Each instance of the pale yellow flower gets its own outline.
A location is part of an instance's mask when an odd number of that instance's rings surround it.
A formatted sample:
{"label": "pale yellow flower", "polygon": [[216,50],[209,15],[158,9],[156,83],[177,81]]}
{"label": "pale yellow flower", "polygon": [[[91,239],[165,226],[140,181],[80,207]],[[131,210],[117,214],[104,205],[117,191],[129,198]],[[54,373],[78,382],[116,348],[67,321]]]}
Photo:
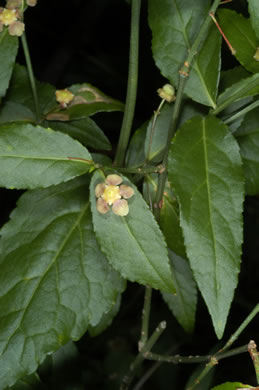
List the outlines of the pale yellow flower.
{"label": "pale yellow flower", "polygon": [[62,89],[64,90],[57,90],[55,94],[56,94],[56,99],[59,104],[60,102],[61,108],[66,108],[69,103],[73,100],[74,96],[74,94],[67,89]]}
{"label": "pale yellow flower", "polygon": [[97,184],[95,188],[95,195],[97,199],[96,206],[98,211],[102,214],[106,214],[110,209],[110,205],[114,214],[121,216],[126,216],[129,212],[129,208],[128,203],[126,199],[131,198],[134,194],[134,190],[132,187],[122,184],[122,179],[119,175],[111,174],[106,177],[105,182]]}

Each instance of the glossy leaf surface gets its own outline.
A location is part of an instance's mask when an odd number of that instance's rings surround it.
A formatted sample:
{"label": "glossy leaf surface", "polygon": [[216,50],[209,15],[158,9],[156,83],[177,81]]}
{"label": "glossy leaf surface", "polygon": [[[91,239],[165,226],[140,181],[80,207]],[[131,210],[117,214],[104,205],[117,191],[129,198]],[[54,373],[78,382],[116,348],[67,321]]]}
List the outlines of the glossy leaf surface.
{"label": "glossy leaf surface", "polygon": [[256,35],[252,27],[250,20],[232,10],[226,9],[219,9],[217,13],[219,20],[220,25],[230,43],[236,52],[235,56],[240,63],[249,71],[255,73],[259,72],[259,62],[254,59],[257,47],[257,42]]}
{"label": "glossy leaf surface", "polygon": [[90,207],[88,196],[88,183],[85,178],[78,178],[67,183],[41,190],[28,191],[19,199],[17,209],[12,213],[10,221],[1,229],[0,254],[0,375],[0,390],[5,389],[20,378],[35,371],[46,355],[55,351],[71,339],[77,340],[84,334],[89,324],[95,326],[116,301],[117,294],[124,290],[124,281],[109,265],[98,247],[92,227]]}
{"label": "glossy leaf surface", "polygon": [[169,256],[174,270],[175,282],[176,294],[162,293],[163,298],[178,321],[183,328],[187,332],[192,332],[194,328],[195,321],[195,317],[197,301],[197,290],[195,282],[191,271],[187,261],[184,259],[176,255],[171,251],[169,251]]}
{"label": "glossy leaf surface", "polygon": [[211,316],[217,336],[221,338],[224,330],[229,310],[237,283],[240,264],[242,237],[242,214],[244,194],[244,182],[238,145],[224,124],[217,118],[210,116],[206,118],[196,117],[186,122],[176,134],[172,144],[169,156],[169,180],[178,198],[180,206],[180,221],[183,231],[187,253],[195,279],[206,303]]}
{"label": "glossy leaf surface", "polygon": [[18,38],[9,35],[7,28],[3,28],[5,29],[0,33],[0,59],[1,57],[0,66],[0,98],[4,96],[8,87],[9,83],[12,73],[14,64],[18,49]]}
{"label": "glossy leaf surface", "polygon": [[246,182],[246,193],[249,195],[255,195],[259,193],[259,109],[257,108],[247,114],[244,119],[240,127],[235,134],[240,147],[241,155],[243,160],[244,166],[244,170]]}
{"label": "glossy leaf surface", "polygon": [[96,204],[95,189],[98,183],[104,182],[105,178],[100,171],[96,171],[92,177],[91,186],[91,206],[92,210],[94,227],[98,241],[102,250],[106,255],[112,266],[120,272],[123,277],[131,281],[136,281],[141,284],[148,285],[156,289],[169,292],[174,292],[174,288],[167,250],[164,238],[152,214],[137,188],[124,177],[120,175],[123,179],[123,183],[134,189],[134,195],[128,200],[129,208],[129,213],[124,217],[116,215],[110,209],[107,214],[102,214],[96,210]]}
{"label": "glossy leaf surface", "polygon": [[[85,147],[78,142],[66,135],[52,130],[43,128],[39,126],[35,127],[30,124],[15,123],[1,126],[0,135],[0,186],[10,188],[26,188],[30,189],[40,187],[45,187],[65,181],[88,172],[90,166],[91,156]],[[68,158],[75,157],[83,159],[81,160],[72,160]]]}
{"label": "glossy leaf surface", "polygon": [[[183,64],[202,24],[209,11],[208,4],[202,0],[197,0],[190,6],[189,0],[166,0],[162,1],[158,0],[149,0],[149,22],[152,32],[152,46],[153,54],[156,64],[162,73],[174,86],[178,86],[179,75],[179,71]],[[208,34],[195,58],[185,89],[185,93],[194,100],[201,103],[215,108],[220,64],[220,46],[221,38],[215,26],[211,26]]]}

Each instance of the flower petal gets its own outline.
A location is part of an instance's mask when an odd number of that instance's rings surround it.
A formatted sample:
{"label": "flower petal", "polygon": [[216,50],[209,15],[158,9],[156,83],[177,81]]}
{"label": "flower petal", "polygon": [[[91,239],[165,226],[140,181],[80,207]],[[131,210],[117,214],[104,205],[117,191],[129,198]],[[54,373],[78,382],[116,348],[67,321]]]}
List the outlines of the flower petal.
{"label": "flower petal", "polygon": [[116,174],[112,174],[107,176],[105,181],[107,184],[116,186],[122,183],[123,180],[122,179],[119,175]]}
{"label": "flower petal", "polygon": [[97,211],[101,213],[102,214],[106,214],[109,210],[110,209],[109,206],[105,200],[101,198],[97,199],[96,205]]}
{"label": "flower petal", "polygon": [[120,190],[120,194],[123,198],[127,199],[131,198],[134,194],[134,189],[132,187],[125,185],[122,184],[119,188]]}
{"label": "flower petal", "polygon": [[126,216],[129,212],[128,202],[126,200],[122,199],[118,200],[116,200],[113,205],[112,208],[113,213],[119,216]]}
{"label": "flower petal", "polygon": [[105,183],[99,183],[95,188],[95,195],[97,198],[101,197],[101,196],[103,193],[105,189]]}

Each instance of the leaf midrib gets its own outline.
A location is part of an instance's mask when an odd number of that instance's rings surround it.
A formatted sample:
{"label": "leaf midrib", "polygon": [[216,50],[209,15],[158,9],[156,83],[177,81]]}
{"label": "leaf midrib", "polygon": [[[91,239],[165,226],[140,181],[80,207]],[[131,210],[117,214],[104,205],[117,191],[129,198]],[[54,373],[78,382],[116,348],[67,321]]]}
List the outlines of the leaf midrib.
{"label": "leaf midrib", "polygon": [[209,174],[209,165],[208,152],[206,140],[206,129],[205,120],[206,119],[202,118],[202,134],[203,150],[204,154],[205,170],[205,178],[207,193],[208,202],[209,216],[209,224],[211,232],[212,238],[213,248],[215,263],[215,271],[216,293],[216,297],[218,294],[219,287],[218,284],[218,260],[217,256],[216,243],[215,234],[212,222],[212,207],[211,192]]}

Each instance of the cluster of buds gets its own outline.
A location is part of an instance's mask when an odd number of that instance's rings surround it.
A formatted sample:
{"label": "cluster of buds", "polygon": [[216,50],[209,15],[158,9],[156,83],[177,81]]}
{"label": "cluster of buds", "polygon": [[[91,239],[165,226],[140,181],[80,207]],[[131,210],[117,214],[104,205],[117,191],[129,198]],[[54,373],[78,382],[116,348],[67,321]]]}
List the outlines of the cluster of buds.
{"label": "cluster of buds", "polygon": [[129,208],[128,204],[127,199],[131,198],[134,194],[134,190],[132,187],[122,184],[123,180],[119,175],[111,174],[106,177],[105,182],[100,183],[96,185],[95,191],[95,195],[97,199],[96,203],[96,207],[98,211],[102,214],[106,214],[110,210],[110,206],[112,206],[112,212],[119,216],[126,216],[129,212]]}
{"label": "cluster of buds", "polygon": [[169,103],[174,102],[176,98],[175,95],[175,91],[174,87],[170,84],[165,84],[163,87],[158,89],[157,92],[158,94],[161,98]]}
{"label": "cluster of buds", "polygon": [[[22,17],[21,7],[22,5],[22,0],[8,0],[5,8],[0,7],[0,32],[2,32],[5,26],[8,28],[8,31],[11,36],[21,36],[25,30],[25,26],[23,22],[21,21]],[[30,6],[35,6],[37,2],[37,0],[27,0],[27,5]]]}
{"label": "cluster of buds", "polygon": [[64,90],[58,90],[55,92],[56,96],[56,99],[58,103],[59,103],[61,108],[64,109],[68,106],[69,102],[70,104],[74,98],[74,94],[67,89],[62,89]]}

